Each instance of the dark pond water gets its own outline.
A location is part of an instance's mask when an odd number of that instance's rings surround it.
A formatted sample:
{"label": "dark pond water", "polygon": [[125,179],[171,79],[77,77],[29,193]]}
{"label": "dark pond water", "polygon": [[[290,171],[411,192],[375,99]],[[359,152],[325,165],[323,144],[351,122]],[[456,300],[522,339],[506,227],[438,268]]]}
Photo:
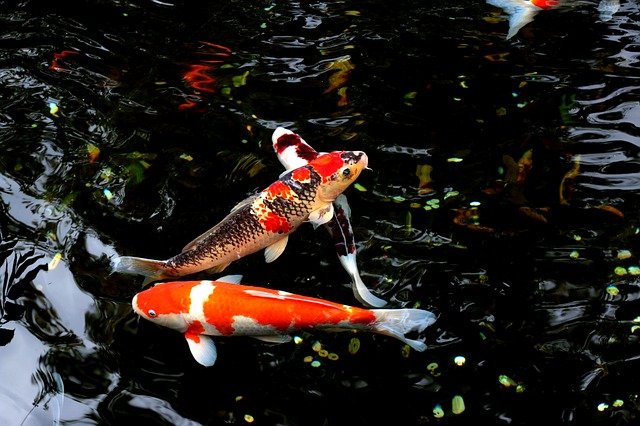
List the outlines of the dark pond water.
{"label": "dark pond water", "polygon": [[[599,1],[578,2],[542,12],[508,41],[506,12],[482,1],[186,2],[82,0],[67,2],[28,1],[0,3],[0,424],[158,424],[358,425],[381,424],[636,424],[639,412],[640,239],[640,12],[635,1],[622,0],[612,17],[598,11]],[[405,352],[399,341],[365,333],[301,333],[302,342],[273,345],[247,338],[217,339],[219,361],[208,369],[196,364],[180,334],[140,320],[131,310],[130,299],[141,287],[141,277],[110,274],[108,259],[116,253],[166,259],[223,217],[235,203],[272,182],[283,171],[271,147],[271,133],[279,125],[297,132],[318,150],[353,149],[367,152],[371,166],[347,192],[358,246],[358,263],[364,282],[393,307],[421,306],[438,314],[438,320],[421,335],[429,347],[425,353]],[[326,233],[305,225],[292,235],[285,254],[269,265],[258,253],[235,262],[225,272],[244,275],[246,282],[355,305],[349,282]],[[313,351],[315,341],[338,358],[330,360]],[[451,409],[458,396],[464,400],[464,411]],[[350,354],[349,345],[355,335],[361,348]]]}

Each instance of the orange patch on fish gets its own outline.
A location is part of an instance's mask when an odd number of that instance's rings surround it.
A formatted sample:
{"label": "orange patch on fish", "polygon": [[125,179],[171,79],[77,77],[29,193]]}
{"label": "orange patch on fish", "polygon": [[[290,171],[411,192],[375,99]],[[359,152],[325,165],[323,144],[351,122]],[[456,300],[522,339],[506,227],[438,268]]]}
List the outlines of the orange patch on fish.
{"label": "orange patch on fish", "polygon": [[295,196],[290,187],[282,181],[278,180],[270,185],[266,190],[266,195],[269,200],[272,200],[276,198],[281,198],[289,200],[294,200]]}
{"label": "orange patch on fish", "polygon": [[334,152],[318,156],[317,158],[308,163],[322,178],[323,182],[329,177],[338,171],[345,164],[341,156],[341,152]]}
{"label": "orange patch on fish", "polygon": [[279,215],[270,210],[265,212],[261,212],[259,217],[259,221],[265,230],[275,233],[282,234],[290,232],[293,228],[287,218]]}
{"label": "orange patch on fish", "polygon": [[305,183],[310,181],[311,175],[311,173],[309,169],[305,167],[300,167],[302,168],[295,169],[292,173],[291,177],[295,180],[299,182]]}
{"label": "orange patch on fish", "polygon": [[[322,324],[336,324],[346,320],[355,324],[372,324],[376,318],[372,311],[353,307],[346,311],[344,305],[327,301],[323,301],[305,296],[282,293],[277,290],[216,282],[215,289],[204,304],[203,311],[207,322],[216,326],[217,330],[224,335],[234,335],[233,323],[239,315],[254,321],[259,325],[271,327],[283,332],[293,327],[300,328],[316,326]],[[322,309],[317,309],[320,302]]]}
{"label": "orange patch on fish", "polygon": [[200,321],[194,321],[189,327],[186,333],[185,332],[185,337],[189,338],[195,342],[198,343],[200,342],[200,335],[204,333],[205,332],[205,328],[204,327]]}
{"label": "orange patch on fish", "polygon": [[[142,292],[137,295],[136,299],[136,303],[139,309],[147,314],[151,310],[155,311],[158,314],[177,314],[184,313],[185,309],[187,310],[190,303],[190,299],[185,299],[182,297],[165,297],[165,294],[161,297],[155,297],[155,292],[148,293]],[[199,283],[195,282],[184,282],[177,285],[171,289],[171,292],[178,295],[183,294],[189,295],[192,287]],[[175,300],[182,300],[183,304],[178,304]]]}

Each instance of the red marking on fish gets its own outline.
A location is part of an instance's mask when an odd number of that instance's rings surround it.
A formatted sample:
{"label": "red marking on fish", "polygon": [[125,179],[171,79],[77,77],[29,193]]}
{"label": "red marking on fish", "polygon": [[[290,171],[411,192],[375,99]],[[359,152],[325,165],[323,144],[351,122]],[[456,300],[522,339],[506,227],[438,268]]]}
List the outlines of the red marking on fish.
{"label": "red marking on fish", "polygon": [[200,335],[204,333],[205,329],[201,321],[195,321],[188,327],[187,332],[190,336],[189,336],[194,342],[199,343],[200,339]]}
{"label": "red marking on fish", "polygon": [[311,173],[309,169],[307,168],[299,168],[295,170],[294,170],[291,176],[295,180],[302,183],[309,182],[311,178]]}
{"label": "red marking on fish", "polygon": [[559,6],[559,0],[531,0],[531,3],[536,6],[542,9],[551,9]]}
{"label": "red marking on fish", "polygon": [[266,190],[266,195],[267,199],[272,200],[278,197],[293,201],[296,198],[291,189],[288,185],[280,180],[278,180],[271,184]]}
{"label": "red marking on fish", "polygon": [[260,217],[259,221],[262,225],[267,231],[279,234],[286,234],[292,230],[292,226],[286,217],[281,216],[277,214],[272,211],[267,211]]}
{"label": "red marking on fish", "polygon": [[279,137],[278,138],[273,147],[278,155],[284,155],[284,151],[291,147],[295,150],[295,155],[300,158],[308,162],[318,157],[318,152],[309,145],[298,135],[294,133],[286,133]]}
{"label": "red marking on fish", "polygon": [[274,148],[279,155],[287,148],[291,146],[295,146],[302,143],[301,138],[296,134],[292,133],[288,133],[279,137],[274,145]]}
{"label": "red marking on fish", "polygon": [[344,166],[344,161],[341,156],[341,152],[334,152],[319,156],[313,160],[308,163],[321,177],[323,183],[327,181],[328,178]]}

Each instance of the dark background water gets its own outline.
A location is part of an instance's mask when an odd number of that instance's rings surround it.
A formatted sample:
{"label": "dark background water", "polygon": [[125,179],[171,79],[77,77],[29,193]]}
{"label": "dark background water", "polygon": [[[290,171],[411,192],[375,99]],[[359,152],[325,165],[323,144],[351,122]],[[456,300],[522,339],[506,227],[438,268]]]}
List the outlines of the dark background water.
{"label": "dark background water", "polygon": [[[288,425],[429,424],[635,424],[640,406],[638,379],[640,307],[638,202],[640,193],[639,13],[636,1],[624,0],[611,19],[602,19],[595,2],[581,2],[541,13],[509,41],[505,13],[480,1],[204,2],[51,1],[0,2],[0,302],[0,424],[66,424],[284,424]],[[108,257],[116,253],[166,259],[224,216],[235,203],[272,182],[282,172],[269,140],[277,125],[294,130],[318,150],[357,149],[368,153],[371,167],[347,193],[352,207],[360,269],[365,283],[394,307],[420,306],[438,313],[438,321],[422,334],[430,349],[403,355],[401,342],[359,333],[360,351],[349,353],[351,334],[303,333],[301,344],[270,345],[244,338],[218,339],[219,359],[213,368],[200,367],[192,358],[181,335],[139,320],[129,305],[142,279],[109,274]],[[247,282],[355,305],[348,281],[326,234],[307,226],[292,234],[285,255],[268,265],[258,253],[232,264],[226,272],[243,274]],[[311,347],[316,340],[339,359],[320,358]],[[457,394],[464,399],[466,411],[454,415],[451,401]],[[316,369],[303,360],[310,355],[322,362]],[[453,360],[465,356],[462,367]]]}

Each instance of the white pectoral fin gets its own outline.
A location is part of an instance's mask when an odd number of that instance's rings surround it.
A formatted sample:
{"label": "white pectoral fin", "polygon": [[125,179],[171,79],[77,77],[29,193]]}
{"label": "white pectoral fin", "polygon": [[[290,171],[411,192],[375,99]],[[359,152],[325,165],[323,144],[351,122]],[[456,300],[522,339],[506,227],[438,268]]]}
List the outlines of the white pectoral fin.
{"label": "white pectoral fin", "polygon": [[323,207],[312,212],[309,216],[309,221],[314,225],[314,229],[321,225],[328,222],[333,218],[334,214],[333,204],[329,203],[327,206]]}
{"label": "white pectoral fin", "polygon": [[187,341],[192,354],[195,360],[202,365],[208,367],[214,365],[217,358],[217,352],[215,344],[212,338],[206,335],[185,333],[185,337]]}
{"label": "white pectoral fin", "polygon": [[216,279],[215,281],[224,282],[224,283],[239,284],[241,281],[243,276],[240,274],[236,274],[238,275],[227,275]]}
{"label": "white pectoral fin", "polygon": [[288,240],[288,236],[284,236],[283,238],[268,246],[265,250],[264,254],[266,263],[272,262],[278,258],[284,251],[286,247]]}
{"label": "white pectoral fin", "polygon": [[288,335],[271,335],[267,336],[250,336],[258,340],[260,340],[269,343],[276,343],[278,344],[290,342],[292,339],[292,337]]}

